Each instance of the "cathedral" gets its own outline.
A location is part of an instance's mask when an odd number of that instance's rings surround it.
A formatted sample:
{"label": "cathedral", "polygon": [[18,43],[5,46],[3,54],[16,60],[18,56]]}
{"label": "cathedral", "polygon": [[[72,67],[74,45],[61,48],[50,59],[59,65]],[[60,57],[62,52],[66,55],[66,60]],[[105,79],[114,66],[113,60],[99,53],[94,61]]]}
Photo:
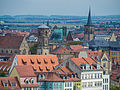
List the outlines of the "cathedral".
{"label": "cathedral", "polygon": [[94,37],[94,25],[92,25],[91,14],[91,10],[89,8],[88,20],[86,25],[84,25],[84,41],[89,42],[87,41],[91,41]]}

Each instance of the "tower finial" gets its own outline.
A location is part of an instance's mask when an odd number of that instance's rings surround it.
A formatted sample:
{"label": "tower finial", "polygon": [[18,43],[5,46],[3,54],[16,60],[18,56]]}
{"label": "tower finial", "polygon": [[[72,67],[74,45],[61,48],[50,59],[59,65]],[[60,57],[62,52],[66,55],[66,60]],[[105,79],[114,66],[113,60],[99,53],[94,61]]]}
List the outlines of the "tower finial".
{"label": "tower finial", "polygon": [[89,11],[88,18],[87,25],[90,25],[88,26],[92,25],[91,16],[91,9],[89,5]]}

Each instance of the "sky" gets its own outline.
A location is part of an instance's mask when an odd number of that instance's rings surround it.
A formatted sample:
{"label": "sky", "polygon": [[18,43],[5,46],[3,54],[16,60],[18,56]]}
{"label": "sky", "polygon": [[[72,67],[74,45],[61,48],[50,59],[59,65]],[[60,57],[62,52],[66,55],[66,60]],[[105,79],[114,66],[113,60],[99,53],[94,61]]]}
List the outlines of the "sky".
{"label": "sky", "polygon": [[92,15],[95,16],[113,15],[120,15],[120,0],[0,0],[0,15],[65,15],[82,16],[87,16],[88,14],[89,7],[91,7]]}

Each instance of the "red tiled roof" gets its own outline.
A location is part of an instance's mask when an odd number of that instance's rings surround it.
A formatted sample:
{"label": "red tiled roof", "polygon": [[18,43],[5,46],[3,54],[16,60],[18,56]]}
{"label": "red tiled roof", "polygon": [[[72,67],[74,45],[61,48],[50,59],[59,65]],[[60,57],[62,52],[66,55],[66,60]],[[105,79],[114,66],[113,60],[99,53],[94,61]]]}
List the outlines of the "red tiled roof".
{"label": "red tiled roof", "polygon": [[[20,87],[17,77],[0,77],[0,90],[6,89],[10,89],[11,90],[12,89],[17,90],[15,89],[20,89]],[[11,84],[12,82],[17,84],[17,86],[15,87],[11,86],[10,82]],[[8,87],[4,87],[3,82],[8,83]]]}
{"label": "red tiled roof", "polygon": [[[41,73],[42,76],[44,74],[45,75],[45,79],[39,79],[38,77],[38,80],[43,81],[80,81],[80,79],[76,77],[75,79],[75,77],[71,78],[69,76],[69,79],[64,79],[61,77],[59,76],[61,75],[54,73],[56,72],[49,72],[45,73]],[[39,72],[38,76],[40,74]]]}
{"label": "red tiled roof", "polygon": [[31,65],[19,65],[15,66],[15,67],[20,77],[35,77],[36,76]]}
{"label": "red tiled roof", "polygon": [[0,61],[0,72],[4,72],[4,73],[8,74],[12,64],[13,60],[15,56],[16,55],[10,55],[4,54],[0,54],[0,58],[1,57],[5,58],[3,57],[9,57],[8,61]]}
{"label": "red tiled roof", "polygon": [[0,48],[6,48],[19,49],[24,37],[22,36],[0,36]]}
{"label": "red tiled roof", "polygon": [[94,57],[94,59],[97,60],[97,56],[99,56],[99,61],[102,57],[103,55],[103,52],[87,52],[88,57],[91,57],[91,59],[93,55]]}
{"label": "red tiled roof", "polygon": [[81,45],[70,45],[70,48],[74,50],[82,49],[84,47]]}
{"label": "red tiled roof", "polygon": [[91,64],[93,63],[97,63],[96,60],[93,59],[88,57],[89,58],[71,58],[71,59],[81,70],[80,65],[80,63],[87,64],[88,64],[94,68],[92,69],[97,69]]}
{"label": "red tiled roof", "polygon": [[37,72],[51,72],[54,68],[55,66],[59,65],[58,60],[56,55],[16,55],[18,63],[18,65],[32,65],[34,71]]}

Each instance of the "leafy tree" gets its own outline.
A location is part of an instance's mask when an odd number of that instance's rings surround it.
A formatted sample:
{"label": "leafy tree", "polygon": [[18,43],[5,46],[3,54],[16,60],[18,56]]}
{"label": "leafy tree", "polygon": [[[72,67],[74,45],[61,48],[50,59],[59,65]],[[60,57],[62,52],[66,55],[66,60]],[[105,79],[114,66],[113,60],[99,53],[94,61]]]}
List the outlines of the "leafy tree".
{"label": "leafy tree", "polygon": [[120,90],[120,87],[111,87],[110,90]]}
{"label": "leafy tree", "polygon": [[37,54],[37,49],[38,43],[36,43],[33,45],[34,46],[30,48],[31,55],[32,54]]}

